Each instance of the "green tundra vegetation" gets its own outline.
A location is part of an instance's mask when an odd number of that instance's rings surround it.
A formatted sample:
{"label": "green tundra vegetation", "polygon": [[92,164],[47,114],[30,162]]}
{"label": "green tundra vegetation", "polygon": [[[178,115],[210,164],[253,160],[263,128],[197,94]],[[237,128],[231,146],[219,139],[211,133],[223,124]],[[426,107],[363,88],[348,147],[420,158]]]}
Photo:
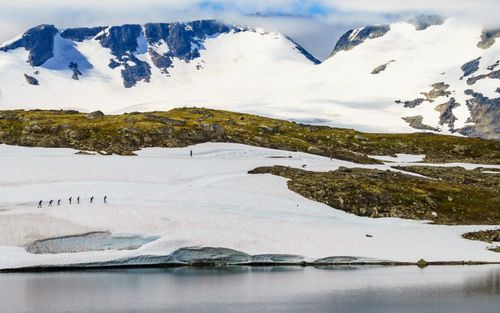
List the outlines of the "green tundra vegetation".
{"label": "green tundra vegetation", "polygon": [[[460,225],[500,225],[500,178],[497,174],[479,173],[475,171],[471,174],[471,183],[461,183],[457,177],[464,174],[455,168],[451,174],[445,175],[447,168],[435,168],[437,174],[429,174],[429,177],[436,177],[440,175],[440,179],[420,177],[406,173],[373,169],[341,167],[337,170],[328,172],[313,172],[294,168],[279,166],[261,167],[250,171],[251,174],[263,174],[267,173],[280,176],[289,179],[288,184],[289,189],[309,199],[324,203],[332,207],[361,216],[366,216],[375,218],[386,217],[395,217],[419,220],[428,220],[437,224]],[[408,169],[415,172],[421,170],[414,166]],[[433,172],[432,168],[420,172]]]}
{"label": "green tundra vegetation", "polygon": [[321,126],[303,125],[292,122],[246,114],[200,108],[181,108],[163,112],[131,113],[119,115],[105,115],[100,112],[94,112],[89,114],[68,110],[38,110],[26,111],[22,110],[0,111],[0,143],[28,146],[73,148],[84,151],[94,151],[105,154],[133,155],[135,151],[147,147],[179,147],[206,142],[226,142],[239,143],[262,147],[305,152],[365,164],[381,163],[368,155],[393,155],[397,153],[426,154],[425,162],[468,162],[490,164],[500,164],[500,142],[475,138],[469,138],[422,133],[402,134],[384,134],[364,133],[353,130]]}

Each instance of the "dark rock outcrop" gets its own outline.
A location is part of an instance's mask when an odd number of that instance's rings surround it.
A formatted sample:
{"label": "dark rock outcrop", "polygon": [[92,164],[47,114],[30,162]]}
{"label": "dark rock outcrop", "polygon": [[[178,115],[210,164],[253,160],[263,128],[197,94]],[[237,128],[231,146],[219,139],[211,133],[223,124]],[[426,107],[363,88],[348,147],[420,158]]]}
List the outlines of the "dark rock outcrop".
{"label": "dark rock outcrop", "polygon": [[479,65],[481,58],[482,57],[479,57],[466,63],[461,67],[463,74],[462,78],[470,75],[474,73],[479,69]]}
{"label": "dark rock outcrop", "polygon": [[479,76],[473,76],[466,80],[468,85],[473,85],[478,81],[482,79],[488,78],[493,79],[500,79],[500,70],[495,70],[497,71],[491,71],[490,73],[478,75]]}
{"label": "dark rock outcrop", "polygon": [[436,106],[435,109],[436,111],[440,112],[440,119],[439,124],[442,125],[447,125],[452,129],[453,129],[455,121],[457,120],[456,116],[453,113],[453,109],[460,106],[460,104],[456,102],[455,98],[451,98],[450,100],[446,102]]}
{"label": "dark rock outcrop", "polygon": [[[240,31],[235,27],[230,27],[214,20],[201,20],[185,23],[151,23],[144,25],[144,33],[146,40],[149,45],[149,52],[152,58],[153,63],[164,73],[168,73],[168,68],[172,67],[173,59],[177,58],[188,62],[200,56],[200,50],[204,48],[202,43],[206,38],[231,31]],[[168,52],[161,54],[153,48],[157,46],[162,42],[168,44]]]}
{"label": "dark rock outcrop", "polygon": [[381,37],[385,35],[390,29],[390,25],[380,25],[376,26],[369,26],[357,29],[351,30],[345,33],[338,41],[334,49],[329,57],[334,55],[340,51],[348,51],[361,44],[368,39],[372,39]]}
{"label": "dark rock outcrop", "polygon": [[407,21],[411,24],[415,26],[416,30],[424,30],[431,26],[436,25],[442,25],[446,19],[441,16],[437,15],[419,15]]}
{"label": "dark rock outcrop", "polygon": [[439,82],[432,85],[430,86],[432,87],[431,91],[427,92],[423,92],[420,94],[424,95],[427,101],[432,102],[437,98],[442,96],[446,96],[447,97],[451,95],[451,92],[447,89],[451,86],[443,82]]}
{"label": "dark rock outcrop", "polygon": [[112,54],[120,59],[125,55],[136,52],[138,48],[138,44],[137,39],[141,33],[141,25],[124,25],[120,26],[114,26],[109,28],[106,33],[94,38],[99,41],[102,46],[110,49]]}
{"label": "dark rock outcrop", "polygon": [[466,126],[457,130],[461,134],[468,136],[479,137],[487,139],[491,139],[500,140],[500,98],[489,98],[480,93],[475,92],[469,89],[465,93],[473,97],[465,102],[469,110],[471,115],[468,121],[475,124],[471,126]]}
{"label": "dark rock outcrop", "polygon": [[494,69],[500,65],[500,60],[498,60],[493,64],[489,65],[487,68],[487,70],[493,71]]}
{"label": "dark rock outcrop", "polygon": [[101,111],[96,111],[89,113],[85,116],[90,119],[95,119],[100,118],[105,116],[105,114]]}
{"label": "dark rock outcrop", "polygon": [[53,56],[54,39],[58,31],[56,27],[52,25],[40,25],[25,32],[21,38],[3,47],[0,47],[0,51],[7,51],[19,48],[24,48],[29,51],[28,62],[33,66],[40,66]]}
{"label": "dark rock outcrop", "polygon": [[412,127],[416,129],[426,130],[435,131],[439,131],[439,129],[422,123],[423,121],[423,116],[419,115],[416,116],[402,117],[403,120],[408,123],[410,127]]}
{"label": "dark rock outcrop", "polygon": [[93,38],[105,29],[106,29],[106,27],[100,26],[101,27],[83,28],[73,28],[67,29],[61,32],[61,37],[72,40],[72,41],[79,42]]}
{"label": "dark rock outcrop", "polygon": [[376,68],[372,70],[371,74],[375,74],[374,75],[378,74],[383,71],[385,71],[387,67],[390,63],[395,62],[395,60],[392,60],[386,63],[376,67]]}
{"label": "dark rock outcrop", "polygon": [[497,37],[500,37],[500,29],[494,29],[490,30],[484,30],[481,35],[481,38],[477,45],[479,48],[486,49],[490,48],[494,44]]}
{"label": "dark rock outcrop", "polygon": [[[139,81],[149,82],[151,75],[151,70],[150,66],[147,62],[139,60],[133,55],[130,56],[130,61],[124,63],[124,68],[121,72],[123,80],[124,86],[128,88],[135,86]],[[129,64],[133,61],[133,65]]]}
{"label": "dark rock outcrop", "polygon": [[39,82],[35,77],[27,75],[28,74],[24,74],[24,78],[25,77],[27,83],[31,85],[39,85]]}
{"label": "dark rock outcrop", "polygon": [[70,64],[68,66],[73,72],[72,78],[75,80],[79,80],[79,76],[83,75],[78,68],[78,63],[72,62],[70,62]]}
{"label": "dark rock outcrop", "polygon": [[403,103],[403,106],[407,108],[414,108],[418,106],[424,102],[426,100],[422,98],[418,98],[416,99],[402,102],[400,101],[396,101],[396,103]]}

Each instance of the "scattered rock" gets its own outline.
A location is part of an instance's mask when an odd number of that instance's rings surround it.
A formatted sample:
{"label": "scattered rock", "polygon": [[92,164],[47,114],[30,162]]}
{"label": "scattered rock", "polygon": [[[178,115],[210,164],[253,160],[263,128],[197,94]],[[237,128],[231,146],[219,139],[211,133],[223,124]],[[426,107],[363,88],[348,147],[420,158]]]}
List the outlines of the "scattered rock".
{"label": "scattered rock", "polygon": [[385,71],[385,70],[390,63],[395,62],[395,60],[392,60],[388,62],[379,66],[372,70],[371,74],[375,74],[374,75],[378,74],[383,71]]}
{"label": "scattered rock", "polygon": [[417,261],[417,266],[420,268],[424,268],[428,266],[428,262],[423,259],[421,259]]}
{"label": "scattered rock", "polygon": [[39,85],[39,81],[35,78],[26,74],[24,74],[24,78],[25,77],[27,83],[31,85],[37,86]]}
{"label": "scattered rock", "polygon": [[89,113],[85,116],[90,119],[95,119],[100,118],[105,116],[103,112],[101,111],[96,111]]}
{"label": "scattered rock", "polygon": [[482,35],[481,33],[481,38],[477,45],[479,48],[486,49],[490,48],[495,42],[495,38],[500,37],[500,29],[493,29],[491,30],[483,30]]}
{"label": "scattered rock", "polygon": [[419,115],[415,116],[403,117],[402,119],[408,123],[410,127],[416,128],[417,129],[435,131],[439,131],[439,129],[422,123],[423,121],[423,116]]}
{"label": "scattered rock", "polygon": [[479,57],[475,59],[464,64],[461,68],[463,72],[463,74],[462,78],[470,75],[476,72],[479,68],[481,57]]}

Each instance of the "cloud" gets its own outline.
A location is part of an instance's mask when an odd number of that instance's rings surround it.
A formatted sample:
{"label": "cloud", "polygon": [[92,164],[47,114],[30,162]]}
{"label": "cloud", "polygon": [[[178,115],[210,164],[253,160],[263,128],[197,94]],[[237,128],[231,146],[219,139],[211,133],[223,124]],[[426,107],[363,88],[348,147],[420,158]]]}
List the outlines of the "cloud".
{"label": "cloud", "polygon": [[43,0],[24,0],[20,1],[0,0],[0,42],[5,41],[38,24],[54,24],[61,28],[82,26],[111,25],[130,23],[167,22],[209,18],[216,18],[231,22],[253,26],[261,26],[269,30],[280,31],[291,37],[317,57],[321,59],[328,55],[340,35],[351,28],[373,24],[386,23],[406,19],[417,14],[428,13],[436,13],[447,16],[457,16],[465,20],[473,20],[489,27],[500,27],[500,22],[496,15],[500,10],[500,0],[322,0],[145,0]]}

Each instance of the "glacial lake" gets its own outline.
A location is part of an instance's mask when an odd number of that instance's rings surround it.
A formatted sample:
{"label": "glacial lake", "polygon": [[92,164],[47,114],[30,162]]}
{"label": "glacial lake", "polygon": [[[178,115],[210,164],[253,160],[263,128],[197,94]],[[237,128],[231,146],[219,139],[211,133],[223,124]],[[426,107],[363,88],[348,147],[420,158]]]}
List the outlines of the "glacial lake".
{"label": "glacial lake", "polygon": [[391,313],[500,313],[500,266],[433,266],[422,269],[415,266],[387,267],[338,267],[334,268],[266,267],[135,269],[128,269],[33,273],[0,273],[0,311],[4,313],[33,312],[39,313],[100,312],[106,313],[151,312],[233,312],[337,312],[356,313],[360,312]]}

